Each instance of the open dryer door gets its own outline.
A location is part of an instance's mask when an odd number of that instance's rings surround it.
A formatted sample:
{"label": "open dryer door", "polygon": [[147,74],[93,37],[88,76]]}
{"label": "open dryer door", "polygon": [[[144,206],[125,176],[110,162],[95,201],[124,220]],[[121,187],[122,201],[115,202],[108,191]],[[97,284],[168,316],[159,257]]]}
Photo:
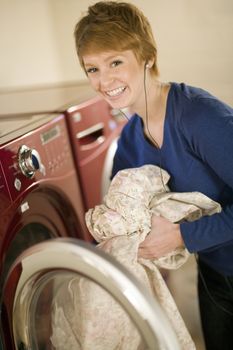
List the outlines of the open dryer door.
{"label": "open dryer door", "polygon": [[[90,328],[85,328],[85,323],[94,316],[98,315],[98,297],[103,291],[112,301],[112,307],[105,310],[105,316],[101,320],[108,320],[107,328],[111,322],[111,316],[117,304],[117,310],[124,313],[135,329],[135,335],[141,338],[136,349],[132,345],[115,347],[111,349],[152,350],[160,349],[159,344],[165,350],[176,350],[180,349],[176,336],[160,306],[134,277],[119,263],[115,259],[88,243],[70,238],[60,238],[37,244],[26,251],[17,259],[9,274],[4,290],[3,299],[2,322],[8,325],[4,336],[12,341],[7,343],[7,349],[28,350],[77,350],[81,349],[90,350],[110,350],[112,347],[103,348],[97,346],[99,333],[94,332],[101,325],[92,323]],[[77,334],[82,331],[92,336],[95,343],[90,347],[89,339],[85,339],[85,334]],[[85,312],[86,300],[95,306],[91,311]],[[79,290],[80,285],[85,285],[89,287],[84,296]],[[107,341],[108,333],[105,329],[102,344]],[[92,298],[93,288],[101,293]],[[124,322],[122,316],[118,323]],[[69,312],[61,307],[62,303]],[[74,282],[75,288],[71,289]],[[71,329],[78,325],[77,329]],[[66,318],[69,313],[70,319]]]}

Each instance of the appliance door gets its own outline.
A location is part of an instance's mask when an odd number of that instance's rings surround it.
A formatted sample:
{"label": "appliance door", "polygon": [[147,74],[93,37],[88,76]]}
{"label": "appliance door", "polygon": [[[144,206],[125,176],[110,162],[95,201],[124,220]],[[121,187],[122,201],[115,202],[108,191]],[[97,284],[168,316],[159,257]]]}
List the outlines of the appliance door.
{"label": "appliance door", "polygon": [[[120,264],[114,259],[88,243],[70,238],[60,238],[37,244],[30,248],[19,257],[10,271],[4,290],[3,301],[4,306],[2,316],[7,327],[5,334],[11,342],[6,349],[61,350],[97,349],[108,350],[117,348],[109,345],[104,348],[105,341],[112,341],[110,333],[101,330],[101,321],[112,322],[113,310],[121,310],[127,315],[128,319],[139,338],[139,345],[134,350],[146,349],[153,350],[159,349],[158,344],[163,345],[163,349],[175,350],[180,349],[175,335],[165,315],[159,305],[135,278]],[[92,316],[96,321],[101,310],[97,306],[99,302],[99,295],[107,297],[113,307],[106,306],[104,317],[100,318],[100,323],[91,323]],[[79,287],[89,287],[84,294],[80,293]],[[127,347],[116,347],[122,349],[133,349],[129,343]],[[86,335],[93,338],[92,346],[90,346],[90,339],[85,338]],[[96,296],[92,295],[93,290],[100,292]],[[118,325],[122,324],[122,317],[118,319]],[[97,346],[99,339],[102,347]],[[73,282],[76,288],[72,289]],[[89,304],[85,303],[88,299]]]}

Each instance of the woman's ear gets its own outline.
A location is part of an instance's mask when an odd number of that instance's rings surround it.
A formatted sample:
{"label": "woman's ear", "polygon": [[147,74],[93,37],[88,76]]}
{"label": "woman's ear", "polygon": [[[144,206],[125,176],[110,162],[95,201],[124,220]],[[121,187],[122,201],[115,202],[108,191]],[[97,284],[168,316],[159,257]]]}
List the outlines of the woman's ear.
{"label": "woman's ear", "polygon": [[154,63],[154,59],[152,59],[147,61],[146,60],[145,67],[145,68],[149,69],[152,68],[152,67]]}

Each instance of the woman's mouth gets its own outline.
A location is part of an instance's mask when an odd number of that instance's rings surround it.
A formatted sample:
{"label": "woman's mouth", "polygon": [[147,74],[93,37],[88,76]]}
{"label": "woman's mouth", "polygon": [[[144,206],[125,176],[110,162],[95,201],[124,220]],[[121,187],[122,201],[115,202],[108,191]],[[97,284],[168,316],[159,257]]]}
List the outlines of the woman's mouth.
{"label": "woman's mouth", "polygon": [[120,95],[125,91],[126,87],[122,86],[124,87],[120,87],[112,90],[106,91],[105,90],[105,94],[110,97],[116,97]]}

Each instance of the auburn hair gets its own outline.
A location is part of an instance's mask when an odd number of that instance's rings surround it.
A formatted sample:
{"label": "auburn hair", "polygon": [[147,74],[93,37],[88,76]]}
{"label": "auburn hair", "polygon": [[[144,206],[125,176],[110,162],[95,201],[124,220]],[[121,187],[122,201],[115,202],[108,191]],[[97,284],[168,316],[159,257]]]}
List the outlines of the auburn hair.
{"label": "auburn hair", "polygon": [[137,7],[130,3],[113,1],[100,1],[91,6],[89,6],[86,15],[82,16],[75,27],[74,34],[77,54],[82,68],[85,70],[82,57],[86,54],[89,54],[112,50],[120,51],[129,50],[133,51],[138,62],[146,62],[152,59],[153,63],[150,71],[154,74],[158,76],[157,57],[157,51],[156,44],[149,21]]}

